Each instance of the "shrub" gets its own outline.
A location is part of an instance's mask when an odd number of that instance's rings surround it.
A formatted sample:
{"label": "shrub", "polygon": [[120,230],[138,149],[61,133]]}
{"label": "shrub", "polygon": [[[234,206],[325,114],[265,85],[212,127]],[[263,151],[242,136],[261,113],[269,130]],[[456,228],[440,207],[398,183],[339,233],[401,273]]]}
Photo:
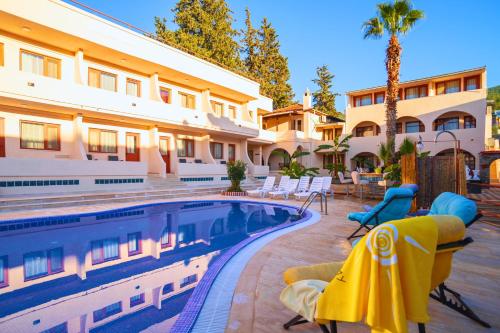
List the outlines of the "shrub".
{"label": "shrub", "polygon": [[242,160],[238,160],[236,161],[230,161],[227,165],[227,173],[228,177],[231,182],[231,186],[226,190],[229,192],[243,192],[240,186],[241,181],[244,179],[247,166]]}

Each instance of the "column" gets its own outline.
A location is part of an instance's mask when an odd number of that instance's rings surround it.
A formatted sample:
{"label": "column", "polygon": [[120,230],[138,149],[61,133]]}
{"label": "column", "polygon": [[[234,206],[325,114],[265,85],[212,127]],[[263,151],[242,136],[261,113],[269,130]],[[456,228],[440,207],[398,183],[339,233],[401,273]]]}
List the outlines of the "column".
{"label": "column", "polygon": [[87,160],[87,156],[85,148],[83,141],[83,118],[82,114],[77,114],[73,120],[73,150],[72,159],[81,160]]}
{"label": "column", "polygon": [[79,49],[75,54],[75,83],[82,85],[85,85],[87,82],[85,73],[84,58],[83,50]]}
{"label": "column", "polygon": [[151,75],[149,80],[150,84],[150,99],[153,100],[157,101],[161,101],[160,90],[158,73],[155,73]]}

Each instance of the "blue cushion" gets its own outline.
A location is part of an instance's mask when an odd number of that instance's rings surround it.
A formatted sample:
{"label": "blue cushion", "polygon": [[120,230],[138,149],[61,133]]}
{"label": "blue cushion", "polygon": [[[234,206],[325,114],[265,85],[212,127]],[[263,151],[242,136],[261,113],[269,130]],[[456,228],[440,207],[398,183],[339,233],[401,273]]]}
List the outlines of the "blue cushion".
{"label": "blue cushion", "polygon": [[361,222],[363,219],[364,215],[368,214],[365,212],[352,212],[347,215],[348,219],[352,221],[356,221],[361,223]]}
{"label": "blue cushion", "polygon": [[475,202],[460,195],[454,193],[448,192],[442,192],[439,196],[435,198],[433,202],[430,210],[428,215],[453,215],[459,217],[463,221],[465,225],[469,225],[474,219],[477,214],[477,206]]}
{"label": "blue cushion", "polygon": [[398,188],[404,188],[412,190],[412,191],[414,194],[418,192],[419,188],[417,184],[403,184]]}
{"label": "blue cushion", "polygon": [[[369,212],[356,214],[363,214],[363,216],[355,215],[357,217],[361,217],[360,223],[370,225],[375,225],[377,221],[374,214],[378,213],[378,223],[383,223],[388,221],[401,219],[405,217],[410,210],[412,201],[414,196],[413,191],[405,188],[391,188],[386,191],[383,201],[373,207]],[[399,197],[391,201],[390,200],[395,196]],[[391,203],[387,204],[388,200]],[[352,213],[348,215],[354,214]]]}

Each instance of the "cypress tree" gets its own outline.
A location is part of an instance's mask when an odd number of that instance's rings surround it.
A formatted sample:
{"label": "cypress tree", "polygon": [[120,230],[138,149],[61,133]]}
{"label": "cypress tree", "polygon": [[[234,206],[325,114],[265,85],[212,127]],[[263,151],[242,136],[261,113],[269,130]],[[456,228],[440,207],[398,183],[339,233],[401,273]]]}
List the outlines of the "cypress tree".
{"label": "cypress tree", "polygon": [[336,110],[335,103],[335,98],[340,94],[332,92],[332,81],[334,76],[328,69],[327,65],[322,65],[324,66],[317,67],[316,72],[317,78],[312,80],[318,87],[317,91],[313,92],[313,98],[314,108],[329,115],[335,116],[339,116]]}
{"label": "cypress tree", "polygon": [[246,70],[249,74],[255,77],[259,77],[259,73],[257,72],[258,54],[258,49],[257,30],[253,26],[251,20],[251,16],[250,11],[247,6],[245,10],[246,17],[245,21],[245,25],[246,29],[242,30],[241,34],[243,37],[241,41],[242,45],[241,49],[244,56],[243,62]]}
{"label": "cypress tree", "polygon": [[156,35],[159,40],[176,44],[186,49],[191,53],[201,57],[207,57],[215,61],[232,69],[239,70],[243,67],[239,55],[239,46],[234,38],[239,34],[236,30],[232,28],[233,19],[231,11],[224,0],[179,0],[173,10],[174,16],[173,22],[178,26],[177,30],[171,31],[166,28],[166,19],[155,18]]}
{"label": "cypress tree", "polygon": [[273,108],[280,108],[291,104],[294,96],[291,85],[288,82],[290,78],[290,74],[288,66],[288,59],[280,53],[280,46],[276,31],[265,17],[261,24],[260,30],[258,32],[258,46],[257,67],[257,72],[260,78],[261,88],[261,93],[273,99]]}

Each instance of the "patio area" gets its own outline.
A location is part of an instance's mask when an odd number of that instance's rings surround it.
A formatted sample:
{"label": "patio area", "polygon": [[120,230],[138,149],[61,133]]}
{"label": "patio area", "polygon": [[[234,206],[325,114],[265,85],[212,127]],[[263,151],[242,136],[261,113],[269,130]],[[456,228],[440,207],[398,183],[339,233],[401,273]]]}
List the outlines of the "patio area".
{"label": "patio area", "polygon": [[[226,332],[284,332],[282,325],[296,315],[279,302],[279,295],[285,285],[282,279],[283,271],[291,266],[304,265],[343,260],[347,257],[351,250],[351,244],[345,239],[355,228],[355,223],[348,221],[346,217],[348,212],[361,210],[361,201],[350,197],[346,200],[343,196],[337,195],[333,201],[329,199],[329,216],[323,216],[320,222],[277,239],[266,246],[252,258],[243,272],[234,295],[231,313]],[[493,328],[487,329],[469,319],[433,300],[429,300],[429,312],[432,319],[427,326],[427,332],[454,332],[458,333],[479,332],[498,332],[500,328],[500,320],[498,316],[500,312],[500,287],[498,277],[500,273],[499,246],[500,234],[498,228],[479,221],[468,229],[466,235],[473,238],[474,242],[454,256],[454,264],[450,278],[446,282],[451,288],[461,293],[467,303],[480,318],[490,323]],[[339,332],[369,332],[369,327],[361,323],[338,323]],[[289,332],[320,332],[319,327],[310,323],[290,328]],[[417,332],[417,324],[409,326],[411,332]],[[319,203],[311,206],[319,211]]]}
{"label": "patio area", "polygon": [[[343,260],[350,254],[351,246],[346,237],[355,229],[356,224],[347,220],[346,216],[348,212],[361,210],[362,204],[375,202],[336,194],[334,199],[328,198],[328,216],[322,215],[321,221],[313,225],[278,238],[261,249],[249,262],[241,276],[234,294],[230,317],[227,323],[226,332],[284,332],[282,325],[295,315],[279,302],[279,295],[284,286],[282,275],[285,269],[292,266],[313,264],[331,261]],[[490,323],[493,328],[487,329],[433,300],[429,300],[429,310],[432,320],[427,326],[427,332],[498,332],[500,328],[500,319],[497,314],[500,313],[500,286],[497,282],[500,271],[500,264],[498,260],[500,252],[498,227],[479,222],[467,229],[467,235],[473,238],[475,242],[454,256],[454,264],[451,276],[447,281],[447,285],[462,294],[468,305],[484,320]],[[16,212],[7,212],[0,214],[0,219],[37,216],[46,216],[97,211],[130,206],[132,203],[111,203],[107,204]],[[339,332],[369,332],[369,328],[362,323],[353,324],[339,323]],[[320,332],[319,327],[310,323],[292,327],[289,332]],[[202,196],[203,200],[223,200],[229,198],[219,195]],[[271,200],[272,202],[299,205],[298,201]],[[312,209],[319,211],[319,201],[311,205]],[[417,332],[417,326],[409,324],[410,332]],[[156,201],[144,201],[133,204],[151,203]],[[172,321],[163,328],[168,329]],[[200,196],[191,198],[199,201]],[[251,199],[258,201],[271,199]],[[171,199],[162,201],[176,201]]]}

